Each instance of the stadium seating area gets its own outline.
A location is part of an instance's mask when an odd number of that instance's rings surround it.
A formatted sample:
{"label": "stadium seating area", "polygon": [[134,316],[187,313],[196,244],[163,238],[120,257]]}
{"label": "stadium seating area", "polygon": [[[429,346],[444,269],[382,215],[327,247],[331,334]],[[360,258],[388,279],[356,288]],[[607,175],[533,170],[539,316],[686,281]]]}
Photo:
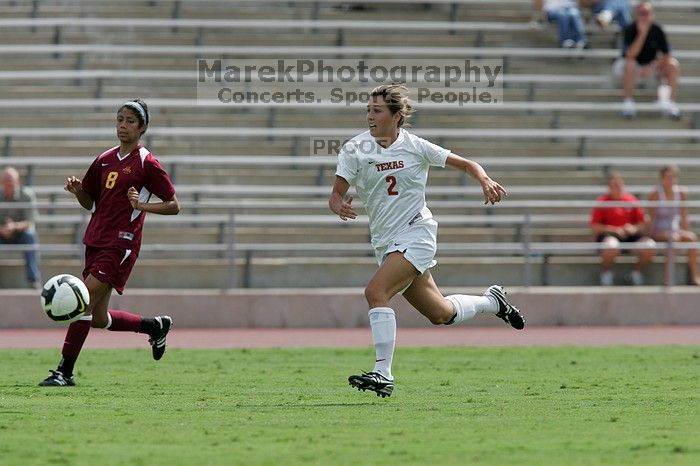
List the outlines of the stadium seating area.
{"label": "stadium seating area", "polygon": [[[395,2],[162,0],[121,2],[40,0],[31,2],[0,1],[0,165],[16,165],[38,194],[41,215],[38,225],[44,255],[42,267],[45,275],[81,269],[80,233],[87,217],[61,188],[65,176],[81,174],[95,155],[115,144],[113,125],[115,109],[127,98],[142,97],[150,106],[152,123],[144,141],[173,175],[183,207],[180,217],[149,217],[144,250],[130,287],[217,288],[231,286],[269,287],[362,286],[375,268],[365,220],[343,224],[328,211],[326,203],[336,163],[331,155],[312,155],[311,138],[348,138],[365,127],[363,106],[327,105],[223,105],[197,101],[196,59],[321,58],[338,65],[366,60],[504,60],[503,104],[473,108],[420,103],[412,123],[414,132],[481,163],[511,192],[505,204],[484,208],[478,186],[451,170],[432,169],[429,184],[429,204],[441,224],[436,277],[443,286],[481,286],[498,280],[513,285],[595,285],[599,263],[586,225],[592,200],[605,190],[605,176],[612,168],[622,172],[631,192],[645,197],[657,180],[658,168],[671,162],[681,166],[681,180],[695,198],[700,190],[700,162],[696,161],[700,131],[700,9],[690,1],[657,0],[657,20],[665,26],[682,67],[680,122],[662,116],[654,103],[656,87],[638,89],[639,116],[632,121],[620,118],[621,92],[610,76],[610,64],[618,54],[619,33],[591,28],[591,50],[567,51],[554,48],[554,29],[530,29],[531,1],[415,1],[398,8]],[[4,250],[0,256],[0,287],[23,286],[21,254]],[[663,257],[658,257],[648,273],[648,283],[663,283]],[[275,84],[275,90],[333,87],[333,83]],[[681,283],[685,278],[683,257],[678,257],[677,276]],[[692,208],[692,221],[700,226],[700,208]],[[349,83],[347,89],[360,89],[362,83]]]}

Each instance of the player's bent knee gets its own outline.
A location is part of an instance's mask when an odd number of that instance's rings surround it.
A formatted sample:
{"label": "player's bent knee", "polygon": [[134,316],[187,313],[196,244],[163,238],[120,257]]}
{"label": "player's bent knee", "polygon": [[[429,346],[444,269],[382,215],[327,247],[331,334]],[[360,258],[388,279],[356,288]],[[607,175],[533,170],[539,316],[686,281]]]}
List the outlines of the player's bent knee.
{"label": "player's bent knee", "polygon": [[374,299],[375,295],[375,291],[371,285],[369,285],[365,287],[364,291],[364,295],[365,297],[368,302]]}
{"label": "player's bent knee", "polygon": [[91,323],[91,327],[94,328],[106,328],[109,322],[107,317],[100,317],[93,315],[92,318]]}
{"label": "player's bent knee", "polygon": [[380,305],[389,299],[388,298],[385,292],[378,287],[370,283],[365,289],[364,292],[366,300],[370,307],[374,307]]}

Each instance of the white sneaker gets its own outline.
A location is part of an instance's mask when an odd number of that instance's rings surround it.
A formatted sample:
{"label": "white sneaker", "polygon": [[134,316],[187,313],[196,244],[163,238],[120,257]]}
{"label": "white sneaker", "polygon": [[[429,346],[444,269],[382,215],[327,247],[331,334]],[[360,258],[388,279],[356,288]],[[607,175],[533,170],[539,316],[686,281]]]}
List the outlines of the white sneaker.
{"label": "white sneaker", "polygon": [[575,47],[576,45],[575,41],[574,41],[571,39],[566,39],[561,43],[561,47],[563,48],[570,49]]}
{"label": "white sneaker", "polygon": [[612,286],[614,278],[613,273],[612,271],[605,271],[600,274],[600,282],[601,286]]}
{"label": "white sneaker", "polygon": [[622,115],[625,118],[632,118],[636,116],[636,107],[634,99],[630,98],[626,98],[623,102]]}
{"label": "white sneaker", "polygon": [[639,271],[635,270],[631,272],[630,277],[631,281],[634,286],[640,286],[644,284],[643,278],[641,273]]}
{"label": "white sneaker", "polygon": [[666,106],[671,99],[672,87],[667,84],[660,84],[657,88],[657,97],[658,101],[662,106]]}
{"label": "white sneaker", "polygon": [[596,23],[604,30],[607,30],[611,23],[613,18],[612,12],[608,10],[602,10],[595,18]]}
{"label": "white sneaker", "polygon": [[666,112],[671,119],[677,120],[681,118],[681,115],[680,110],[676,102],[671,100],[670,101],[669,100],[665,106],[665,108]]}

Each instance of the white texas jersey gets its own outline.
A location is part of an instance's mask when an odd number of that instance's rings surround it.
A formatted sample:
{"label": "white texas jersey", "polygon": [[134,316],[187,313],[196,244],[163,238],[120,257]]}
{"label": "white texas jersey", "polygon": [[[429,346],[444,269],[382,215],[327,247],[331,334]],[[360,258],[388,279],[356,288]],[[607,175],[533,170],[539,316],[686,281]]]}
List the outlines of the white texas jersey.
{"label": "white texas jersey", "polygon": [[376,248],[385,246],[391,243],[394,237],[419,219],[432,218],[432,214],[425,204],[425,189],[430,165],[444,167],[450,151],[414,135],[401,128],[397,140],[386,149],[377,144],[373,136],[367,131],[356,136],[346,143],[339,152],[336,174],[355,187],[358,195],[364,204],[368,215],[372,246]]}

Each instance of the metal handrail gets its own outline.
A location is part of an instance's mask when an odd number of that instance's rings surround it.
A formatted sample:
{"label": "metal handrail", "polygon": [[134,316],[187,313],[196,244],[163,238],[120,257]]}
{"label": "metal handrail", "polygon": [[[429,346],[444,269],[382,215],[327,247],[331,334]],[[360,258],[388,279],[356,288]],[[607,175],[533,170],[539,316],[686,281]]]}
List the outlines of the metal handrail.
{"label": "metal handrail", "polygon": [[[237,282],[235,269],[237,253],[245,253],[245,276],[248,277],[253,253],[258,252],[323,251],[348,252],[368,254],[372,250],[367,244],[311,243],[252,243],[237,243],[235,234],[237,226],[242,224],[260,222],[264,224],[288,224],[296,220],[309,224],[336,224],[340,226],[341,221],[329,215],[237,215],[234,208],[229,208],[227,216],[216,216],[222,223],[226,222],[225,238],[220,242],[212,244],[143,244],[142,251],[219,252],[225,254],[228,261],[228,287],[234,287]],[[530,286],[532,282],[531,271],[532,259],[538,255],[573,254],[586,254],[597,253],[604,247],[600,243],[586,242],[551,243],[532,242],[529,232],[535,220],[532,214],[533,205],[524,208],[520,225],[524,233],[519,242],[481,243],[443,243],[440,247],[441,252],[459,253],[520,254],[524,259],[523,286]],[[0,245],[0,252],[20,252],[30,250],[37,250],[43,252],[72,253],[76,254],[82,252],[82,244],[38,244],[36,245]],[[657,243],[652,247],[642,244],[633,243],[624,245],[624,249],[643,249],[666,250],[667,266],[672,272],[675,262],[674,250],[685,250],[697,248],[700,243],[680,243],[669,241]],[[640,201],[638,205],[649,206],[674,206],[690,204],[700,206],[699,201]],[[586,206],[630,206],[629,202],[612,202],[600,203],[585,201]],[[456,224],[469,218],[469,216],[442,216],[451,218]],[[667,273],[666,286],[674,286],[673,273]],[[556,204],[563,209],[572,202],[566,203],[560,201]],[[83,223],[87,217],[86,212],[77,219]],[[509,221],[517,221],[518,215],[509,215]],[[164,222],[177,217],[158,217]],[[196,223],[197,215],[185,219]],[[17,207],[16,203],[2,203],[0,207],[7,205]],[[498,215],[494,215],[490,222],[494,222]],[[540,206],[553,207],[550,205],[539,203]],[[579,206],[583,201],[573,201]],[[51,222],[51,216],[47,216],[47,221]]]}

